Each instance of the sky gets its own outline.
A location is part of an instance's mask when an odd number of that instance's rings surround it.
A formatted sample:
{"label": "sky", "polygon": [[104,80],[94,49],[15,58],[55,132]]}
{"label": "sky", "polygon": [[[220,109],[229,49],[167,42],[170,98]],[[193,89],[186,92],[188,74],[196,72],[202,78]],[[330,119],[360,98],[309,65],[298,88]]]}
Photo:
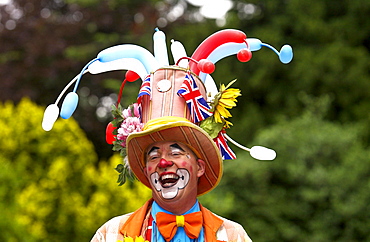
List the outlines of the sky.
{"label": "sky", "polygon": [[231,0],[188,0],[186,1],[193,5],[200,7],[200,12],[204,17],[209,18],[215,19],[224,17],[227,12],[232,8],[233,4]]}
{"label": "sky", "polygon": [[0,5],[5,5],[9,3],[11,1],[9,0],[0,0]]}

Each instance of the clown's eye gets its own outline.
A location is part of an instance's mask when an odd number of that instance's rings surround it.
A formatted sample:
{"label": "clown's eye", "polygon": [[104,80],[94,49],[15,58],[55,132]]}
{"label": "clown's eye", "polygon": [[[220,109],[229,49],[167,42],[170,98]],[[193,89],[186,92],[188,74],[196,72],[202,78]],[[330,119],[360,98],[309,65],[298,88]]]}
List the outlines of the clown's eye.
{"label": "clown's eye", "polygon": [[185,155],[185,153],[180,151],[174,151],[170,153],[169,156],[173,158],[179,158]]}
{"label": "clown's eye", "polygon": [[148,162],[153,161],[155,161],[160,157],[158,153],[157,152],[153,152],[153,153],[148,154],[147,159]]}

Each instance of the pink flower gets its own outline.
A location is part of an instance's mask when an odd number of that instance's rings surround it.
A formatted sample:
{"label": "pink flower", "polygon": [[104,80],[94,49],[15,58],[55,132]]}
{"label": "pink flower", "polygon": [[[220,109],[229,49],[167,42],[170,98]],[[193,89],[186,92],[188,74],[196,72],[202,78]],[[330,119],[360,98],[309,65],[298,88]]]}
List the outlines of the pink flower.
{"label": "pink flower", "polygon": [[137,103],[134,103],[133,106],[134,116],[139,118],[140,117],[139,106]]}
{"label": "pink flower", "polygon": [[141,131],[144,125],[145,124],[141,123],[139,118],[137,117],[128,116],[124,121],[123,121],[120,127],[117,131],[118,132],[117,136],[117,140],[119,140],[123,141],[121,145],[124,147],[126,146],[126,140],[129,134]]}
{"label": "pink flower", "polygon": [[138,117],[139,119],[140,115],[139,106],[137,103],[135,103],[131,105],[126,109],[125,108],[122,112],[122,115],[125,119],[129,117]]}
{"label": "pink flower", "polygon": [[122,112],[122,115],[125,119],[129,117],[132,117],[131,110],[130,108],[126,108],[128,109],[124,109]]}

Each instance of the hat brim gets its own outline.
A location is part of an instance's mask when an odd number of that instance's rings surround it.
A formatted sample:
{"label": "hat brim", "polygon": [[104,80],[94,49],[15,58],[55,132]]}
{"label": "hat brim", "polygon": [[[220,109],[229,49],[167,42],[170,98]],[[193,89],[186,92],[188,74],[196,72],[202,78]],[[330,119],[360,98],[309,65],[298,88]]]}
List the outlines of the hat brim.
{"label": "hat brim", "polygon": [[154,128],[130,134],[127,139],[127,155],[129,164],[132,171],[138,179],[140,181],[149,188],[151,188],[150,183],[144,173],[145,161],[145,152],[148,146],[156,142],[167,141],[181,142],[189,146],[199,158],[205,161],[205,174],[199,178],[198,185],[198,196],[207,193],[217,186],[221,179],[223,170],[222,161],[219,150],[209,135],[202,129],[198,126],[190,122],[184,121],[177,121],[155,127]]}

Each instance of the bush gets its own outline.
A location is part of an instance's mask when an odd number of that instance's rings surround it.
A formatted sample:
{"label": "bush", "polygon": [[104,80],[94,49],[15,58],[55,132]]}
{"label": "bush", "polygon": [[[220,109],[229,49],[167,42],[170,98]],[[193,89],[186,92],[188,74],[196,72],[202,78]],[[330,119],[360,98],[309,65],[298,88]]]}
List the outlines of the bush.
{"label": "bush", "polygon": [[48,132],[42,131],[41,122],[44,109],[34,104],[25,97],[16,107],[11,101],[0,105],[0,127],[1,131],[0,144],[0,204],[0,230],[5,231],[0,234],[0,241],[20,241],[27,237],[27,241],[88,241],[100,225],[110,217],[131,211],[140,206],[150,196],[150,190],[137,183],[129,183],[122,187],[118,187],[115,182],[117,174],[113,169],[120,159],[118,155],[113,156],[108,162],[103,161],[99,162],[93,146],[84,133],[73,119],[57,121],[52,131]]}

